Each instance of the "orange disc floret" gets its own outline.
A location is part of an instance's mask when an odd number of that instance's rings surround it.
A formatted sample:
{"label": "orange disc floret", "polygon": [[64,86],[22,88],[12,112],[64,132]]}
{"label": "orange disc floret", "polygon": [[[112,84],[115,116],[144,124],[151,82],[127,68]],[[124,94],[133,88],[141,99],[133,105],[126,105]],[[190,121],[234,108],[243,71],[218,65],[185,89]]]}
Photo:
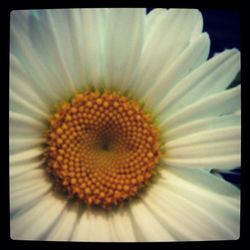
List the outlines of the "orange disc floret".
{"label": "orange disc floret", "polygon": [[48,163],[48,170],[56,179],[62,189],[68,193],[70,197],[74,196],[83,202],[89,205],[97,205],[105,208],[110,206],[119,204],[125,200],[136,195],[152,177],[155,171],[156,166],[159,162],[161,155],[158,130],[154,126],[151,116],[145,112],[137,102],[117,93],[109,92],[100,93],[96,91],[77,94],[70,103],[63,103],[58,110],[50,120],[50,127],[47,138],[48,150],[46,153],[46,159]]}

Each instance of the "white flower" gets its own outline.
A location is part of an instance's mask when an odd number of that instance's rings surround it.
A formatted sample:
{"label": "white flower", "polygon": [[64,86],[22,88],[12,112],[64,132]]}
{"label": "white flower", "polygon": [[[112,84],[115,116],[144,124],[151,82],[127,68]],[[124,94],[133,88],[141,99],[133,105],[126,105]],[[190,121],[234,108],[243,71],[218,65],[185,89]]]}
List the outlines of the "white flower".
{"label": "white flower", "polygon": [[[219,240],[238,239],[240,223],[240,190],[221,178],[209,173],[208,169],[232,169],[240,165],[241,120],[240,93],[240,85],[231,89],[226,89],[240,70],[240,52],[235,49],[227,50],[207,60],[210,44],[209,35],[203,31],[202,15],[196,10],[174,9],[156,9],[145,15],[145,9],[72,9],[70,10],[20,10],[11,12],[10,67],[10,188],[11,238],[28,240],[87,241],[152,241]],[[88,85],[107,90],[114,88],[125,94],[130,93],[150,109],[162,134],[165,152],[162,166],[159,170],[160,175],[144,194],[128,204],[111,211],[88,209],[68,200],[52,189],[53,181],[47,179],[46,170],[46,162],[43,156],[46,141],[45,132],[48,127],[48,121],[57,103],[71,98],[76,92],[82,91]]]}

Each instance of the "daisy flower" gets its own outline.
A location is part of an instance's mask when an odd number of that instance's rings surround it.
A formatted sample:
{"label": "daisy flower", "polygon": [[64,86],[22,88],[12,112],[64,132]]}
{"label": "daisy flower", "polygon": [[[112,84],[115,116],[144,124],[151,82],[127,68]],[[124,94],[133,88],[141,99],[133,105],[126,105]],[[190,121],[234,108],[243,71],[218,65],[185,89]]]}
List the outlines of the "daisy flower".
{"label": "daisy flower", "polygon": [[208,60],[210,44],[209,35],[203,31],[203,20],[200,11],[192,9],[154,9],[147,15],[145,9],[97,9],[19,10],[11,12],[10,61],[10,212],[11,238],[17,240],[124,242],[220,240],[238,239],[240,224],[240,190],[224,179],[210,173],[210,169],[228,171],[240,165],[241,119],[240,86],[227,89],[240,70],[240,52],[236,49],[227,49]]}

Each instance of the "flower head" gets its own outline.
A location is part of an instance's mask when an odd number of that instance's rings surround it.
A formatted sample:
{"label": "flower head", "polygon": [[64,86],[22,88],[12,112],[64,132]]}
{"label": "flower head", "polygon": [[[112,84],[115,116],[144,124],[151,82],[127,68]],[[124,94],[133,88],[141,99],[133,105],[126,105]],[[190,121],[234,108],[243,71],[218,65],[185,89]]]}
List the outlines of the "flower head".
{"label": "flower head", "polygon": [[66,10],[41,10],[15,11],[11,13],[10,68],[10,183],[11,235],[12,239],[72,241],[161,241],[235,239],[239,237],[239,201],[240,190],[216,175],[210,174],[209,169],[230,170],[240,165],[241,116],[240,109],[240,86],[227,89],[240,69],[240,52],[235,49],[226,50],[208,60],[210,42],[208,34],[203,31],[202,15],[198,10],[176,9],[155,9],[146,16],[145,9],[70,9]]}

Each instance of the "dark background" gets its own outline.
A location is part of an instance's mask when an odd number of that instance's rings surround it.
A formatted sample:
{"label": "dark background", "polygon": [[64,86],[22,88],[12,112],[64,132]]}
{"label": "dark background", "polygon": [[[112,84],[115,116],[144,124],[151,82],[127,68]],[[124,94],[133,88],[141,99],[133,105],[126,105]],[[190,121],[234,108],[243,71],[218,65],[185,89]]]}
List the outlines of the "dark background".
{"label": "dark background", "polygon": [[204,24],[204,31],[208,32],[211,40],[210,57],[215,53],[223,51],[224,49],[237,48],[240,50],[240,12],[237,10],[231,10],[209,9],[200,9],[203,16]]}

